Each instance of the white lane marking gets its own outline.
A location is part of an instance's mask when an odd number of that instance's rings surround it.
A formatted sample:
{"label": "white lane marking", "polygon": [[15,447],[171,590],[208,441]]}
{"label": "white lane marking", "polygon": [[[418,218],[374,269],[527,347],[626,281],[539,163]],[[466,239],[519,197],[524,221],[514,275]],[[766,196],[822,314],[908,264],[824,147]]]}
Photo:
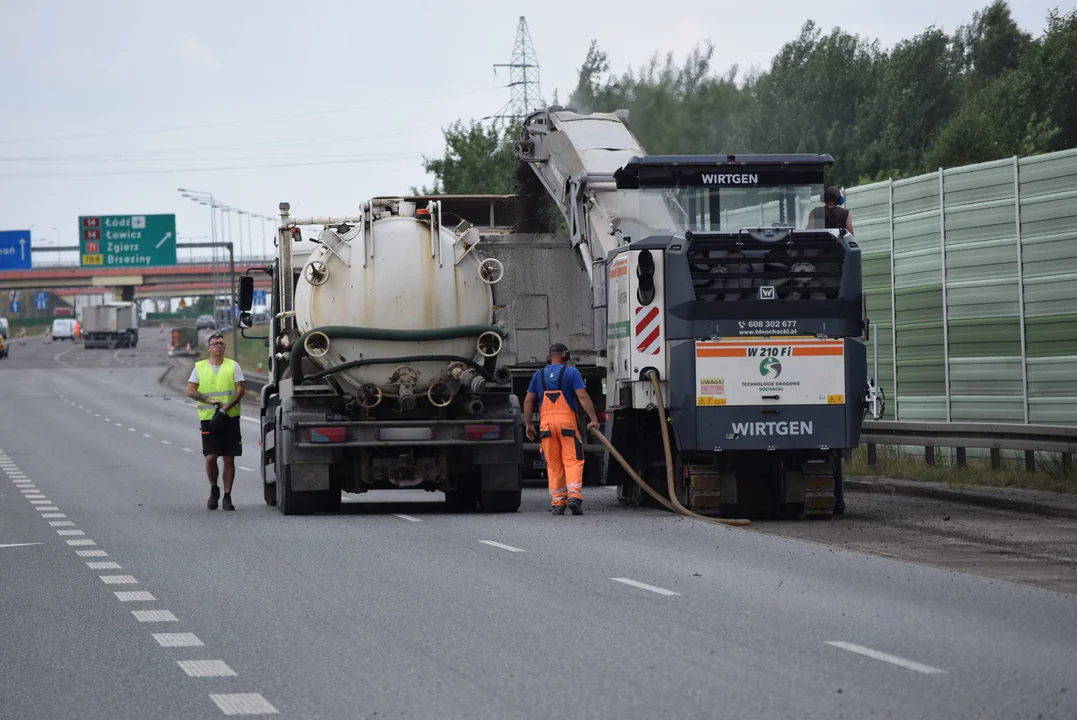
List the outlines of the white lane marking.
{"label": "white lane marking", "polygon": [[151,438],[153,437],[151,434],[147,433],[143,433],[143,436],[147,438]]}
{"label": "white lane marking", "polygon": [[100,578],[105,584],[138,584],[138,581],[132,575],[101,575]]}
{"label": "white lane marking", "polygon": [[422,522],[419,518],[404,514],[394,514],[394,518],[395,517],[411,522]]}
{"label": "white lane marking", "polygon": [[181,449],[186,452],[193,452],[193,450],[189,448],[185,447]]}
{"label": "white lane marking", "polygon": [[155,601],[156,599],[149,591],[116,591],[115,594],[119,601],[123,602],[142,601]]}
{"label": "white lane marking", "polygon": [[32,493],[24,494],[24,498],[31,501],[36,500],[45,500],[47,497],[38,490],[34,490]]}
{"label": "white lane marking", "polygon": [[172,444],[171,441],[165,440],[160,441],[164,444],[168,445]]}
{"label": "white lane marking", "polygon": [[38,489],[34,487],[23,486],[19,486],[20,492],[27,496],[30,495],[38,494]]}
{"label": "white lane marking", "polygon": [[178,618],[174,614],[167,610],[135,610],[131,612],[139,622],[178,622]]}
{"label": "white lane marking", "polygon": [[518,548],[508,545],[500,543],[493,541],[484,540],[480,540],[479,542],[490,546],[495,547],[506,550],[512,552],[526,552],[522,549]]}
{"label": "white lane marking", "polygon": [[57,530],[58,535],[63,536],[81,536],[85,535],[84,531],[75,529],[77,530]]}
{"label": "white lane marking", "polygon": [[0,544],[0,548],[10,548],[30,546],[37,545],[41,545],[44,543],[10,543],[6,544]]}
{"label": "white lane marking", "polygon": [[50,527],[71,527],[75,525],[74,521],[66,520],[59,520],[55,521],[50,521],[49,523]]}
{"label": "white lane marking", "polygon": [[128,430],[132,432],[136,432],[136,429],[131,427],[129,427]]}
{"label": "white lane marking", "polygon": [[114,425],[118,427],[122,427],[122,423],[114,423]]}
{"label": "white lane marking", "polygon": [[96,544],[93,540],[87,539],[75,539],[71,540],[66,540],[67,545],[72,546],[95,546]]}
{"label": "white lane marking", "polygon": [[114,569],[121,569],[121,567],[118,563],[110,561],[103,562],[86,562],[87,566],[91,569],[99,570]]}
{"label": "white lane marking", "polygon": [[111,422],[111,419],[109,418],[105,418],[103,419],[107,422]]}
{"label": "white lane marking", "polygon": [[177,661],[179,665],[189,677],[236,677],[237,673],[233,670],[223,660],[185,660],[181,661]]}
{"label": "white lane marking", "polygon": [[46,512],[58,511],[60,509],[54,505],[40,505],[36,507],[37,511]]}
{"label": "white lane marking", "polygon": [[38,505],[47,504],[51,502],[43,497],[40,499],[33,499],[29,502],[34,505]]}
{"label": "white lane marking", "polygon": [[40,516],[45,519],[64,518],[68,517],[63,513],[45,513]]}
{"label": "white lane marking", "polygon": [[75,552],[80,557],[107,557],[107,553],[102,550],[97,549],[95,550],[81,550]]}
{"label": "white lane marking", "polygon": [[245,715],[278,714],[278,710],[259,693],[233,693],[229,694],[213,694],[209,696],[225,715]]}
{"label": "white lane marking", "polygon": [[197,647],[204,646],[204,643],[192,633],[154,633],[153,636],[160,646],[165,647]]}
{"label": "white lane marking", "polygon": [[655,586],[650,585],[626,578],[611,578],[611,580],[618,582],[641,589],[647,590],[665,596],[678,596],[681,594],[676,592]]}
{"label": "white lane marking", "polygon": [[94,417],[97,418],[101,418],[101,415],[99,414],[94,414]]}
{"label": "white lane marking", "polygon": [[254,468],[250,468],[245,466],[235,466],[240,470],[250,472],[255,472]]}
{"label": "white lane marking", "polygon": [[944,670],[858,645],[841,641],[824,641],[829,645],[868,657],[890,663],[907,669],[926,674],[947,674]]}
{"label": "white lane marking", "polygon": [[83,406],[79,405],[78,408],[78,409],[82,410],[85,409]]}

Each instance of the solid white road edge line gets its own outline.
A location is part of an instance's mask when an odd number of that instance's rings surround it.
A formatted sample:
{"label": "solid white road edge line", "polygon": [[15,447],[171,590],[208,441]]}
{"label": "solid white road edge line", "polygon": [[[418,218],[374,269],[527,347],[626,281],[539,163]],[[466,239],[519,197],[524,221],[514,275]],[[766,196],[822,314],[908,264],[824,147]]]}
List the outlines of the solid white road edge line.
{"label": "solid white road edge line", "polygon": [[394,518],[395,517],[411,522],[422,522],[419,518],[404,514],[394,514]]}
{"label": "solid white road edge line", "polygon": [[0,548],[10,548],[32,546],[37,545],[41,545],[44,543],[11,543],[7,544],[0,544]]}
{"label": "solid white road edge line", "polygon": [[890,663],[907,669],[926,674],[947,674],[944,670],[865,647],[841,641],[824,641],[829,645],[868,657]]}
{"label": "solid white road edge line", "polygon": [[484,540],[480,540],[479,542],[490,546],[506,550],[512,552],[525,552],[525,550],[508,545],[500,543],[494,541]]}
{"label": "solid white road edge line", "polygon": [[611,580],[634,587],[666,596],[678,596],[682,594],[673,591],[639,582],[628,578],[611,578]]}

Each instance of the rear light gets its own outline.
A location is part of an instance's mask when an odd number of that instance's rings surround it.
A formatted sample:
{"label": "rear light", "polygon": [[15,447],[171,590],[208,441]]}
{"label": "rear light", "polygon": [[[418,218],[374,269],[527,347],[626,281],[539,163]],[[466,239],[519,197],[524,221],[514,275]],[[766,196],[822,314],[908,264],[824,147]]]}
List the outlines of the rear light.
{"label": "rear light", "polygon": [[321,428],[310,428],[310,441],[317,443],[324,443],[343,442],[347,440],[347,433],[346,428],[340,427],[325,427]]}
{"label": "rear light", "polygon": [[475,425],[465,425],[465,438],[468,440],[492,440],[500,438],[500,426],[489,424],[479,424]]}

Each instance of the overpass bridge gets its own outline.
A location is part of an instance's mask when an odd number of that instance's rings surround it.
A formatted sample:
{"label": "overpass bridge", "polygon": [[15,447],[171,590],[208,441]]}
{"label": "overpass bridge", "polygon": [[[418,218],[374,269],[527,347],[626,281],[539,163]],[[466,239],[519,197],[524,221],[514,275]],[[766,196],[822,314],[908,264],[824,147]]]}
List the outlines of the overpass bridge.
{"label": "overpass bridge", "polygon": [[[27,289],[60,292],[66,289],[80,289],[134,287],[147,293],[152,288],[198,284],[208,284],[212,290],[215,273],[220,286],[223,277],[225,287],[230,284],[228,264],[196,262],[162,267],[151,267],[138,269],[122,268],[86,268],[75,266],[40,267],[29,270],[0,271],[0,290],[16,290]],[[269,277],[260,271],[272,260],[236,261],[235,269],[237,274],[242,274],[250,270],[256,280]]]}

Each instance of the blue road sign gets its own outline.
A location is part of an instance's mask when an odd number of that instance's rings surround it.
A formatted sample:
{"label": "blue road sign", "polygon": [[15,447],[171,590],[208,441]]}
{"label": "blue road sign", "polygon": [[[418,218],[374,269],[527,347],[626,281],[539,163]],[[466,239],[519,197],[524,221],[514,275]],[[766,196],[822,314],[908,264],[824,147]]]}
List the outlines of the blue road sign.
{"label": "blue road sign", "polygon": [[263,290],[255,290],[253,294],[253,305],[265,306],[267,299],[267,291]]}
{"label": "blue road sign", "polygon": [[20,312],[21,306],[21,302],[17,299],[10,302],[9,308],[11,313],[16,314]]}
{"label": "blue road sign", "polygon": [[34,300],[35,304],[35,309],[40,310],[48,309],[48,292],[35,292]]}
{"label": "blue road sign", "polygon": [[29,230],[17,230],[13,231],[0,231],[0,270],[28,270],[32,268],[31,257],[31,234]]}

